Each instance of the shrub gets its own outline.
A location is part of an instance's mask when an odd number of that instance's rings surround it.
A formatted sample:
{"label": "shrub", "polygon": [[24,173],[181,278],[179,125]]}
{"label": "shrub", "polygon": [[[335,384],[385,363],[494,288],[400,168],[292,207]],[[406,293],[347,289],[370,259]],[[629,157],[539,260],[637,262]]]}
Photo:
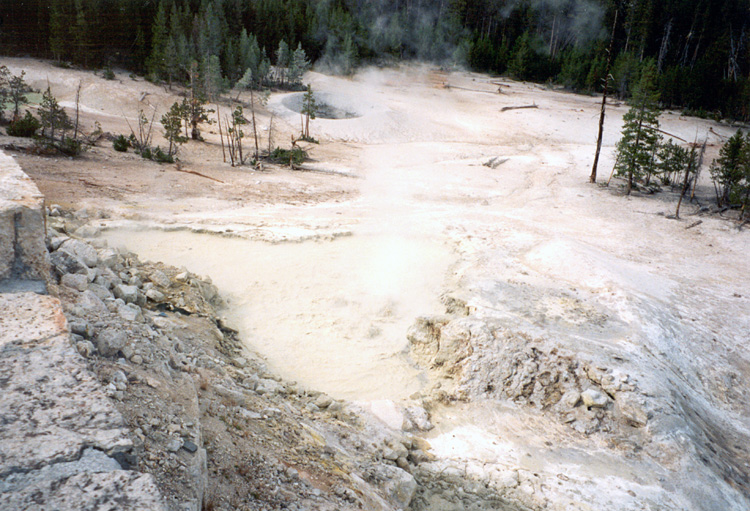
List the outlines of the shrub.
{"label": "shrub", "polygon": [[157,148],[153,151],[152,158],[153,160],[159,163],[174,163],[174,159],[173,156],[164,151],[159,147],[155,147]]}
{"label": "shrub", "polygon": [[298,165],[302,163],[307,159],[308,155],[305,151],[298,147],[294,147],[292,150],[282,149],[277,147],[271,154],[271,159],[276,162],[289,164],[291,162]]}
{"label": "shrub", "polygon": [[129,140],[123,135],[121,134],[116,138],[114,139],[113,143],[113,147],[116,151],[121,152],[126,152],[130,146]]}
{"label": "shrub", "polygon": [[153,156],[152,151],[150,147],[144,147],[140,152],[141,157],[145,159],[153,159]]}
{"label": "shrub", "polygon": [[62,141],[56,144],[57,149],[62,153],[68,156],[77,156],[83,152],[83,146],[81,141],[74,139],[70,137],[65,137]]}
{"label": "shrub", "polygon": [[41,127],[40,121],[34,117],[31,113],[27,111],[24,117],[12,122],[7,129],[7,133],[9,136],[22,137],[30,137],[34,136],[36,131]]}
{"label": "shrub", "polygon": [[108,66],[103,71],[102,75],[104,79],[109,80],[114,80],[116,76],[112,69]]}

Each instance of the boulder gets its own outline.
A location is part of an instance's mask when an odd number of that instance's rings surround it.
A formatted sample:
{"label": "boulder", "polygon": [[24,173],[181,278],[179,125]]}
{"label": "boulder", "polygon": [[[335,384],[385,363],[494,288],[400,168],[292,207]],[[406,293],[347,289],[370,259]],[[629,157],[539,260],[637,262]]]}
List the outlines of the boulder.
{"label": "boulder", "polygon": [[138,287],[121,284],[119,284],[114,287],[113,291],[114,297],[122,299],[126,303],[135,303],[138,298]]}
{"label": "boulder", "polygon": [[605,408],[608,404],[610,400],[605,394],[595,389],[590,388],[581,393],[581,398],[584,405],[590,408]]}
{"label": "boulder", "polygon": [[127,342],[127,336],[124,332],[110,328],[108,328],[100,332],[96,337],[96,345],[100,354],[105,357],[112,357],[117,355]]}
{"label": "boulder", "polygon": [[74,239],[69,239],[61,245],[59,251],[62,251],[72,255],[77,258],[87,266],[91,268],[95,267],[99,261],[99,257],[95,248],[88,244],[80,240]]}
{"label": "boulder", "polygon": [[87,275],[82,274],[78,273],[73,273],[71,274],[66,274],[62,275],[61,280],[62,285],[76,290],[81,292],[85,291],[88,287],[89,282]]}

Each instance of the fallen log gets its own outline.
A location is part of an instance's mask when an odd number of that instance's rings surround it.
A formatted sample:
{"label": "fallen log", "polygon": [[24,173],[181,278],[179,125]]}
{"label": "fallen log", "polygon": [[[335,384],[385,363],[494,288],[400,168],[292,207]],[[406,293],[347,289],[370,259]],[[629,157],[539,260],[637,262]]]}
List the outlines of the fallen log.
{"label": "fallen log", "polygon": [[703,221],[702,220],[698,220],[685,227],[686,230],[697,226],[703,223]]}
{"label": "fallen log", "polygon": [[195,171],[190,170],[181,168],[178,164],[176,167],[175,165],[175,170],[179,171],[180,172],[187,173],[199,176],[219,183],[224,184],[226,184],[224,182],[220,180]]}
{"label": "fallen log", "polygon": [[501,112],[510,111],[508,110],[525,109],[529,109],[533,108],[534,109],[538,108],[538,105],[534,104],[530,105],[510,106],[508,106],[501,108]]}
{"label": "fallen log", "polygon": [[449,89],[459,89],[474,92],[494,94],[502,93],[502,91],[498,89],[497,91],[490,91],[470,88],[453,85],[447,84],[448,83],[444,84],[444,88]]}

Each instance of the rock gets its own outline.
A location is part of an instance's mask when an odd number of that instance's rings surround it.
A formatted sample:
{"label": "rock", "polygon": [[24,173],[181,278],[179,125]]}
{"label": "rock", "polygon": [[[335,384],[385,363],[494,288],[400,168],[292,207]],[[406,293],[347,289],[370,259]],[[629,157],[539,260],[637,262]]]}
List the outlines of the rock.
{"label": "rock", "polygon": [[90,268],[95,267],[99,260],[98,252],[90,245],[80,240],[74,239],[70,239],[61,245],[59,250],[67,253],[79,259],[84,264]]}
{"label": "rock", "polygon": [[262,415],[259,413],[245,409],[246,408],[240,408],[239,411],[240,415],[244,418],[250,420],[258,420],[262,419]]}
{"label": "rock", "polygon": [[166,450],[173,453],[179,451],[179,449],[183,447],[183,442],[181,438],[177,437],[172,437],[169,441],[166,447]]}
{"label": "rock", "polygon": [[581,393],[581,397],[584,405],[590,408],[602,408],[606,407],[609,402],[609,398],[603,393],[597,390],[593,389],[588,389]]}
{"label": "rock", "polygon": [[86,224],[76,230],[74,233],[75,236],[81,238],[93,238],[99,236],[102,230],[99,227],[88,224]]}
{"label": "rock", "polygon": [[87,339],[93,337],[94,333],[94,328],[90,323],[86,321],[81,320],[79,321],[72,321],[69,323],[70,327],[72,333],[77,334]]}
{"label": "rock", "polygon": [[279,383],[271,379],[261,379],[258,383],[255,390],[259,395],[268,394],[284,394],[284,387]]}
{"label": "rock", "polygon": [[569,390],[561,397],[560,402],[568,408],[573,408],[577,406],[581,399],[581,393],[576,390]]}
{"label": "rock", "polygon": [[139,275],[134,275],[129,279],[128,284],[137,288],[142,288],[143,284],[143,282]]}
{"label": "rock", "polygon": [[185,440],[182,446],[183,449],[190,453],[194,453],[198,450],[198,446],[193,442],[189,440]]}
{"label": "rock", "polygon": [[248,363],[247,359],[243,357],[237,357],[233,359],[233,362],[236,367],[243,368],[247,367]]}
{"label": "rock", "polygon": [[142,356],[138,354],[134,354],[130,359],[131,362],[137,365],[141,365],[144,361]]}
{"label": "rock", "polygon": [[183,272],[181,273],[180,273],[175,276],[175,280],[179,282],[187,282],[190,278],[191,276],[189,272]]}
{"label": "rock", "polygon": [[127,321],[134,322],[144,322],[144,317],[141,308],[137,305],[132,303],[128,303],[118,307],[117,312],[120,317]]}
{"label": "rock", "polygon": [[119,284],[114,287],[113,291],[114,297],[122,299],[126,303],[136,303],[138,295],[138,291],[137,287],[121,284]]}
{"label": "rock", "polygon": [[323,409],[327,408],[333,403],[333,399],[329,396],[325,394],[320,394],[314,403],[318,408]]}
{"label": "rock", "polygon": [[95,346],[90,341],[86,340],[76,342],[76,349],[83,357],[88,358],[92,356],[95,351]]}
{"label": "rock", "polygon": [[159,270],[155,270],[150,276],[150,280],[155,284],[163,288],[169,288],[171,284],[170,280],[165,273]]}
{"label": "rock", "polygon": [[48,245],[50,250],[54,251],[58,250],[61,245],[66,241],[70,239],[68,236],[54,236],[49,239]]}
{"label": "rock", "polygon": [[106,248],[99,251],[100,264],[106,267],[111,269],[117,264],[118,260],[118,253],[114,249]]}
{"label": "rock", "polygon": [[128,382],[127,377],[122,370],[118,370],[113,373],[111,380],[117,390],[122,391],[126,390]]}
{"label": "rock", "polygon": [[166,296],[158,290],[154,289],[149,289],[145,294],[146,298],[152,301],[157,303],[161,303],[166,300]]}
{"label": "rock", "polygon": [[384,465],[379,467],[384,477],[385,481],[383,487],[387,496],[401,508],[407,508],[413,497],[416,491],[417,485],[415,478],[410,474],[404,470],[394,466]]}
{"label": "rock", "polygon": [[108,310],[106,306],[98,296],[92,292],[86,289],[81,295],[77,303],[84,309],[93,312],[103,314],[107,312]]}
{"label": "rock", "polygon": [[66,274],[62,276],[61,281],[62,285],[70,288],[75,289],[81,292],[85,291],[88,287],[89,281],[86,275],[78,273],[72,274]]}
{"label": "rock", "polygon": [[429,415],[423,407],[419,406],[412,406],[405,409],[405,429],[408,431],[416,429],[422,431],[428,431],[434,428],[429,418]]}
{"label": "rock", "polygon": [[96,338],[96,345],[100,354],[105,357],[112,357],[117,355],[127,343],[127,336],[124,332],[110,328],[100,331]]}
{"label": "rock", "polygon": [[97,296],[101,300],[103,301],[114,298],[113,297],[112,293],[105,287],[101,285],[92,283],[88,285],[88,290]]}
{"label": "rock", "polygon": [[617,414],[628,424],[635,427],[644,427],[648,421],[648,417],[647,413],[644,409],[641,400],[635,395],[631,393],[617,393],[615,401],[615,409]]}
{"label": "rock", "polygon": [[85,273],[87,269],[84,263],[75,256],[67,252],[60,250],[53,252],[50,256],[50,261],[57,274],[61,276],[66,274],[79,273]]}

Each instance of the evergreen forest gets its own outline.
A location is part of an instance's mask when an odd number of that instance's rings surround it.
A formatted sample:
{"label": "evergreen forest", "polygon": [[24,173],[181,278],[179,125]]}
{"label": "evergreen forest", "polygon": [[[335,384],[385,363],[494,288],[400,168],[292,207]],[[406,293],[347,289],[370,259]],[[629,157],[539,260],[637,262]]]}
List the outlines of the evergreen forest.
{"label": "evergreen forest", "polygon": [[656,68],[656,91],[662,108],[679,108],[696,115],[750,120],[750,0],[234,0],[6,0],[0,3],[0,54],[39,57],[86,68],[98,69],[118,66],[159,81],[188,83],[191,78],[191,66],[199,65],[221,77],[224,86],[233,86],[250,72],[253,83],[263,82],[273,66],[288,68],[296,48],[299,55],[333,72],[350,73],[358,66],[418,59],[511,76],[518,79],[557,84],[579,92],[601,92],[611,30],[615,26],[611,73],[614,94],[625,100],[633,94],[644,70]]}

